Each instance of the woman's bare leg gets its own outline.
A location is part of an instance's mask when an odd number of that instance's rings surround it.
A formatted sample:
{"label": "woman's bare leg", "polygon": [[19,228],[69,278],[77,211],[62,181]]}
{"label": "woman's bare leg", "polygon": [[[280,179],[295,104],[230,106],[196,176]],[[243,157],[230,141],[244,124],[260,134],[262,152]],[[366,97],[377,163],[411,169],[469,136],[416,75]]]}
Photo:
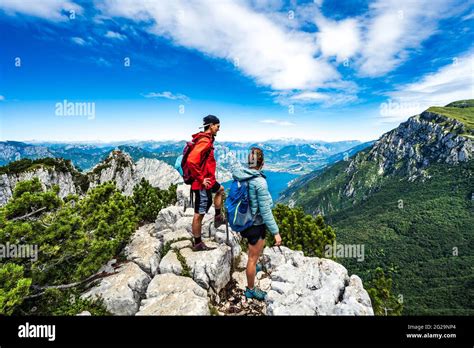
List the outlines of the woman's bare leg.
{"label": "woman's bare leg", "polygon": [[256,265],[265,245],[265,239],[261,239],[254,245],[248,244],[248,261],[246,271],[247,280],[248,288],[252,289],[254,288],[256,272]]}

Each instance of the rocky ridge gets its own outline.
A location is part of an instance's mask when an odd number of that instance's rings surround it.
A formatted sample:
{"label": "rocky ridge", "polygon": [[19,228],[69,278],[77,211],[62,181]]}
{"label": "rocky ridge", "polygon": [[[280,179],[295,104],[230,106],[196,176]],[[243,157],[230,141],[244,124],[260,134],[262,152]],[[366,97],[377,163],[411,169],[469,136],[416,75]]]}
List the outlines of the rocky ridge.
{"label": "rocky ridge", "polygon": [[13,195],[13,191],[17,183],[23,181],[35,178],[39,179],[44,189],[50,189],[55,185],[59,185],[59,196],[63,198],[70,194],[75,194],[78,192],[78,188],[74,182],[73,175],[69,172],[64,172],[53,170],[49,170],[43,167],[39,167],[29,171],[27,171],[16,174],[0,174],[0,206],[4,206]]}
{"label": "rocky ridge", "polygon": [[[182,179],[178,172],[171,166],[164,162],[157,159],[141,158],[135,163],[132,159],[129,154],[121,151],[113,150],[107,158],[96,166],[90,171],[83,174],[79,172],[74,168],[65,171],[54,168],[48,168],[47,166],[37,165],[32,168],[19,173],[11,174],[0,174],[0,206],[5,205],[12,196],[15,185],[21,181],[30,180],[36,177],[40,180],[44,189],[49,189],[54,185],[59,185],[59,197],[63,198],[70,194],[81,194],[85,193],[83,188],[75,181],[75,177],[81,176],[85,182],[86,186],[85,191],[89,187],[95,187],[108,181],[115,181],[116,187],[125,194],[129,196],[133,194],[133,187],[137,184],[144,178],[154,187],[162,189],[166,189],[172,184],[182,183]],[[65,162],[61,158],[56,161]]]}
{"label": "rocky ridge", "polygon": [[115,181],[117,188],[125,194],[129,196],[133,194],[133,188],[143,178],[149,181],[152,186],[162,189],[166,189],[172,184],[176,184],[182,182],[181,176],[173,167],[166,163],[157,159],[143,158],[139,159],[135,164],[131,156],[125,152],[114,149],[105,160],[93,168],[88,174],[91,188],[109,181]]}
{"label": "rocky ridge", "polygon": [[[378,166],[378,174],[383,175],[403,168],[411,181],[425,174],[424,169],[433,163],[439,163],[456,164],[470,160],[474,153],[474,145],[471,138],[463,135],[469,132],[465,125],[458,121],[436,113],[427,111],[412,117],[398,127],[382,136],[369,151],[367,160],[376,162]],[[349,171],[354,170],[356,166],[348,168]]]}
{"label": "rocky ridge", "polygon": [[285,247],[265,249],[261,260],[264,269],[257,274],[257,286],[269,292],[265,302],[244,299],[243,293],[246,284],[245,269],[248,255],[241,250],[239,234],[229,229],[228,239],[225,226],[215,229],[212,223],[213,209],[203,220],[203,239],[213,250],[194,253],[191,248],[191,224],[194,210],[181,205],[188,200],[189,187],[181,183],[178,187],[178,204],[161,210],[154,224],[144,225],[136,231],[124,252],[125,261],[112,260],[103,268],[109,270],[110,275],[93,284],[82,296],[86,298],[102,298],[108,311],[114,315],[339,315],[373,315],[370,299],[358,276],[350,276],[342,265],[327,259],[306,257]]}

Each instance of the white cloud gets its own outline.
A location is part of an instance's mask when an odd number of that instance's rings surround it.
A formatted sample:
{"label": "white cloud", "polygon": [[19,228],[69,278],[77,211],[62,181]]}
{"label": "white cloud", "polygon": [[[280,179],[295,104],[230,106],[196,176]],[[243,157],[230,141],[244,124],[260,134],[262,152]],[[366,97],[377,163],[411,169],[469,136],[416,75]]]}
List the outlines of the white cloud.
{"label": "white cloud", "polygon": [[77,44],[81,46],[83,46],[87,44],[85,40],[83,38],[77,37],[72,37],[71,40],[72,41]]}
{"label": "white cloud", "polygon": [[124,17],[138,21],[152,21],[153,25],[148,29],[154,34],[170,38],[175,44],[200,51],[210,56],[225,59],[236,64],[244,74],[253,78],[261,85],[270,86],[273,90],[312,89],[321,87],[328,81],[341,78],[336,69],[323,59],[317,58],[318,52],[314,34],[298,31],[293,31],[276,24],[263,14],[254,12],[246,2],[218,1],[205,1],[193,2],[180,0],[172,1],[126,1],[109,0],[97,4],[107,15]]}
{"label": "white cloud", "polygon": [[316,15],[316,23],[319,30],[316,36],[320,45],[322,52],[325,56],[336,56],[337,61],[339,62],[354,55],[359,51],[360,45],[360,33],[359,24],[356,19],[349,19],[338,21],[329,20],[320,15]]}
{"label": "white cloud", "polygon": [[91,57],[91,61],[95,63],[100,66],[106,67],[110,67],[113,65],[110,62],[102,57]]}
{"label": "white cloud", "polygon": [[360,57],[357,61],[360,75],[374,77],[381,76],[393,70],[409,58],[410,50],[418,49],[421,43],[436,32],[438,20],[448,15],[449,1],[442,1],[420,0],[415,1],[385,0],[377,0],[369,6],[369,17],[362,21],[365,28],[364,38]]}
{"label": "white cloud", "polygon": [[317,92],[300,92],[302,93],[295,94],[290,97],[291,100],[302,101],[323,101],[328,99],[330,97],[326,94]]}
{"label": "white cloud", "polygon": [[142,95],[146,98],[163,98],[173,100],[181,100],[187,102],[191,101],[190,100],[186,95],[180,94],[173,94],[173,93],[169,91],[165,91],[163,92],[152,92]]}
{"label": "white cloud", "polygon": [[62,21],[68,19],[71,12],[69,11],[74,11],[77,15],[83,12],[82,7],[69,0],[49,0],[33,1],[11,0],[2,0],[0,3],[0,9],[5,11],[8,14],[24,14],[54,21]]}
{"label": "white cloud", "polygon": [[271,119],[264,119],[266,120],[261,120],[260,123],[269,124],[280,126],[291,126],[295,125],[295,124],[289,121],[283,121]]}
{"label": "white cloud", "polygon": [[464,99],[474,99],[474,52],[472,51],[459,57],[449,64],[442,67],[436,72],[424,75],[415,82],[398,86],[395,90],[386,95],[391,98],[389,102],[393,105],[391,112],[387,115],[381,115],[399,119],[403,119],[426,110],[429,106],[443,106],[454,101]]}
{"label": "white cloud", "polygon": [[126,36],[121,34],[117,32],[109,31],[106,32],[105,37],[114,39],[123,40],[127,37]]}
{"label": "white cloud", "polygon": [[344,81],[343,80],[326,83],[325,87],[317,90],[287,91],[280,91],[272,92],[271,95],[275,97],[275,101],[284,106],[295,105],[295,104],[304,105],[320,104],[324,107],[330,107],[354,102],[358,100],[357,92],[360,90],[357,84],[351,81]]}
{"label": "white cloud", "polygon": [[2,95],[0,95],[0,101],[4,101],[5,99],[6,98]]}

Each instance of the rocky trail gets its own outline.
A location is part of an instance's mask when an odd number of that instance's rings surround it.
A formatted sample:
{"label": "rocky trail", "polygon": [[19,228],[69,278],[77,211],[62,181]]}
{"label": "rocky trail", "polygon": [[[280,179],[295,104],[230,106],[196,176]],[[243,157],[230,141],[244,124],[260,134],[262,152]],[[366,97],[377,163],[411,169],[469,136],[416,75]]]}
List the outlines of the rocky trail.
{"label": "rocky trail", "polygon": [[246,285],[245,271],[247,256],[240,247],[240,235],[229,230],[229,239],[227,243],[225,225],[215,229],[212,223],[214,214],[213,207],[203,220],[203,241],[214,250],[193,252],[191,248],[191,225],[194,209],[184,207],[190,187],[182,184],[177,187],[178,201],[176,205],[161,210],[155,223],[142,226],[136,231],[124,251],[124,260],[111,260],[102,270],[112,274],[92,284],[82,297],[87,298],[102,298],[108,311],[114,315],[373,315],[370,299],[359,277],[353,275],[349,277],[346,268],[332,260],[306,257],[300,252],[293,251],[285,247],[277,248],[265,248],[261,261],[264,270],[257,274],[256,285],[269,293],[265,301],[246,300],[243,293]]}

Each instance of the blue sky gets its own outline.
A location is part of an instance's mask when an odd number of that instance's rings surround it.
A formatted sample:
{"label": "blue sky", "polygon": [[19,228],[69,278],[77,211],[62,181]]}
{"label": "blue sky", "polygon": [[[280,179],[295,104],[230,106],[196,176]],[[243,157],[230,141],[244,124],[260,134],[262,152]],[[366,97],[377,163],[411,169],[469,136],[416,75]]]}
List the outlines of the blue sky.
{"label": "blue sky", "polygon": [[[300,138],[332,141],[354,139],[371,141],[408,118],[432,105],[444,105],[456,99],[474,98],[473,67],[473,2],[440,0],[310,1],[246,0],[181,1],[177,0],[147,1],[1,0],[0,5],[1,48],[0,63],[0,140],[24,140],[93,141],[186,139],[201,126],[201,118],[209,113],[220,116],[222,129],[218,139],[248,141],[282,138]],[[88,103],[90,114],[75,108],[71,114],[61,114],[57,108],[64,103]]]}

